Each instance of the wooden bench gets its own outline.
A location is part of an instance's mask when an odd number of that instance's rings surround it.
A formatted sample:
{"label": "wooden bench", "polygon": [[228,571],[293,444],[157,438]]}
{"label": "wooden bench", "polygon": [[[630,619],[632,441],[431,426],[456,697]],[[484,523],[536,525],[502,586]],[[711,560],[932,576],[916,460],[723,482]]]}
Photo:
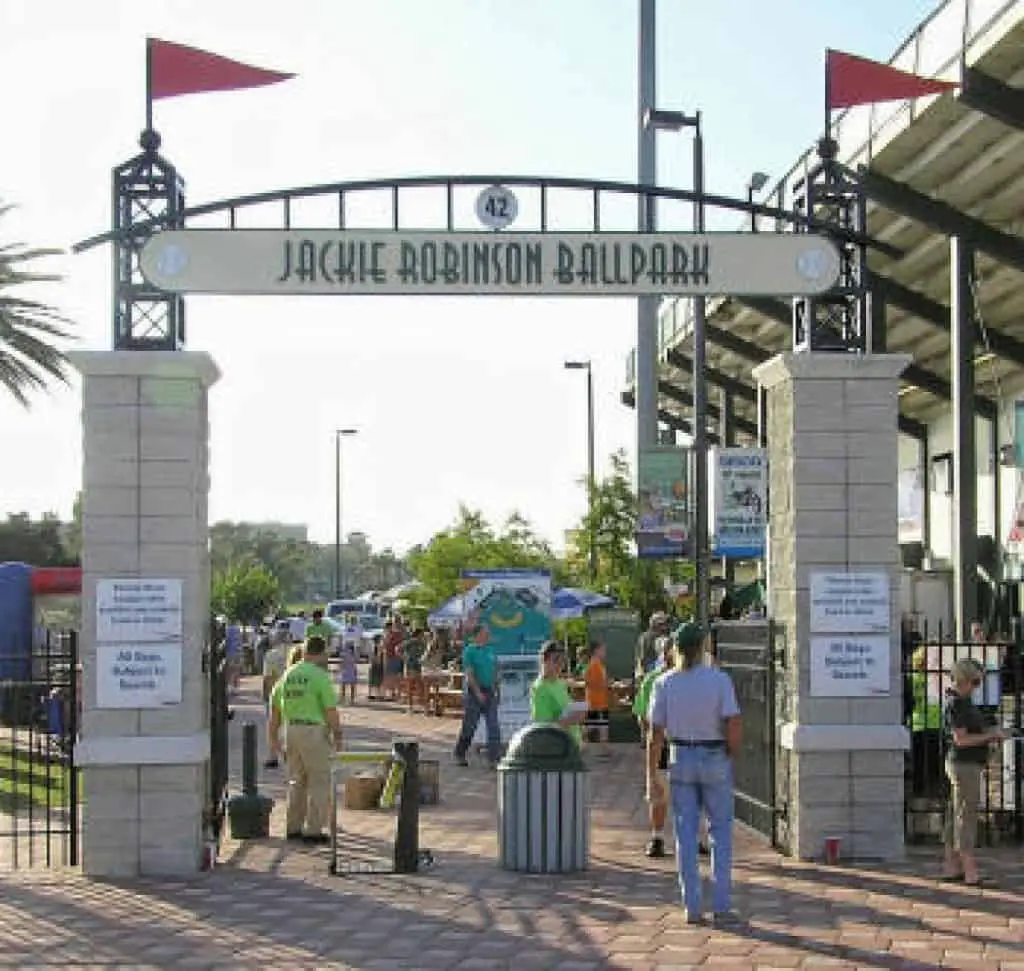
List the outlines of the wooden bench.
{"label": "wooden bench", "polygon": [[453,714],[461,716],[463,709],[463,693],[461,689],[453,688],[440,688],[437,692],[436,696],[438,707],[438,714],[441,715]]}

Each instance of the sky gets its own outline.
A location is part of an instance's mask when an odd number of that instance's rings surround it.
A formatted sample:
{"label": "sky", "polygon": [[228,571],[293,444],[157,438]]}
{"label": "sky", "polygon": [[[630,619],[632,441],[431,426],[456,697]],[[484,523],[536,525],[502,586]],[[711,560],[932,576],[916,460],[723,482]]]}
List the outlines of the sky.
{"label": "sky", "polygon": [[[253,64],[299,74],[293,81],[249,91],[195,95],[156,102],[155,121],[164,154],[185,177],[188,205],[288,186],[414,174],[525,174],[636,181],[638,0],[291,0],[286,4],[257,0],[0,0],[0,90],[5,91],[0,199],[19,208],[0,224],[0,241],[65,248],[110,226],[110,168],[134,155],[144,119],[144,40],[147,35],[200,47]],[[586,399],[584,374],[562,368],[568,358],[593,362],[599,475],[616,448],[635,455],[635,414],[621,403],[627,353],[636,341],[636,302],[626,299],[338,297],[188,297],[188,350],[210,352],[223,374],[211,392],[211,520],[305,522],[314,541],[334,540],[334,428],[356,427],[343,452],[344,531],[366,531],[374,546],[405,550],[453,522],[461,502],[498,522],[515,509],[557,546],[585,509]],[[752,171],[781,176],[821,131],[823,52],[829,46],[884,60],[934,7],[936,0],[716,0],[658,0],[658,107],[704,114],[707,190],[740,197]],[[34,398],[29,411],[0,396],[0,513],[69,514],[81,479],[81,396],[75,380]],[[100,249],[47,261],[65,279],[36,292],[72,319],[79,349],[110,348],[110,252]],[[684,135],[659,135],[659,184],[690,187],[690,148]],[[552,200],[552,222],[571,229],[577,210]],[[709,228],[735,228],[736,214],[708,213]],[[681,214],[667,213],[662,228],[686,228]],[[360,213],[367,222],[382,215],[367,204]]]}

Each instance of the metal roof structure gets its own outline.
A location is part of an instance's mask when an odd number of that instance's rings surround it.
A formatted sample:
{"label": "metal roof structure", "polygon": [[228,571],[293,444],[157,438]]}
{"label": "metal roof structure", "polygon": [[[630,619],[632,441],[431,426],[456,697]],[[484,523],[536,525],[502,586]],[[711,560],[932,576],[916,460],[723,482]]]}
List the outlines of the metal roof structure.
{"label": "metal roof structure", "polygon": [[[947,0],[907,39],[889,63],[916,74],[960,81],[959,91],[915,100],[848,109],[834,124],[841,162],[857,175],[868,199],[868,234],[887,247],[870,250],[875,338],[890,351],[912,354],[913,363],[904,376],[900,397],[901,432],[923,439],[927,423],[948,410],[951,397],[950,237],[965,239],[976,251],[975,322],[975,407],[979,416],[994,420],[1000,400],[1024,390],[1024,32],[1024,0]],[[782,300],[729,298],[709,302],[706,376],[722,397],[709,412],[709,436],[717,441],[721,410],[728,410],[738,442],[753,440],[757,429],[757,394],[751,371],[756,364],[792,347],[792,306]],[[690,431],[692,427],[692,340],[689,299],[664,301],[660,314],[659,418],[672,429]],[[763,202],[784,209],[798,194],[816,155],[808,149]],[[632,405],[633,355],[629,356],[625,401]],[[781,229],[759,217],[750,229]]]}

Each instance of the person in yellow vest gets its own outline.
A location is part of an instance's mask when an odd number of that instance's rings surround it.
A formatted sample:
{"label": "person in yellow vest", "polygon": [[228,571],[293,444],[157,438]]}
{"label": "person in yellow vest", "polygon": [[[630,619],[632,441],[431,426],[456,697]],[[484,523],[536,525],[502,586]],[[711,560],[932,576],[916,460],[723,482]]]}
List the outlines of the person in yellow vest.
{"label": "person in yellow vest", "polygon": [[337,708],[338,700],[335,686],[327,670],[327,644],[322,638],[312,637],[306,643],[302,660],[287,669],[272,690],[268,740],[271,758],[276,758],[280,750],[280,727],[283,722],[289,779],[286,818],[286,839],[324,845],[330,838],[324,831],[330,812],[331,759],[333,748],[341,748],[342,731]]}

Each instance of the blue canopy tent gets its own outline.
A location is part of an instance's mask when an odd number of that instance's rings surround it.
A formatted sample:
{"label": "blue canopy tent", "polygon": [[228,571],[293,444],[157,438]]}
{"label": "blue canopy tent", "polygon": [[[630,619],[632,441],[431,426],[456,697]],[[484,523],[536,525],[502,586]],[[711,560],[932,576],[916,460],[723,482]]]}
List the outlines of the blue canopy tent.
{"label": "blue canopy tent", "polygon": [[463,595],[456,595],[429,614],[427,619],[428,625],[433,628],[446,627],[455,627],[462,621],[465,609]]}
{"label": "blue canopy tent", "polygon": [[575,619],[583,617],[589,609],[596,608],[611,607],[615,605],[614,598],[598,593],[578,588],[563,588],[553,592],[551,616],[554,621]]}

